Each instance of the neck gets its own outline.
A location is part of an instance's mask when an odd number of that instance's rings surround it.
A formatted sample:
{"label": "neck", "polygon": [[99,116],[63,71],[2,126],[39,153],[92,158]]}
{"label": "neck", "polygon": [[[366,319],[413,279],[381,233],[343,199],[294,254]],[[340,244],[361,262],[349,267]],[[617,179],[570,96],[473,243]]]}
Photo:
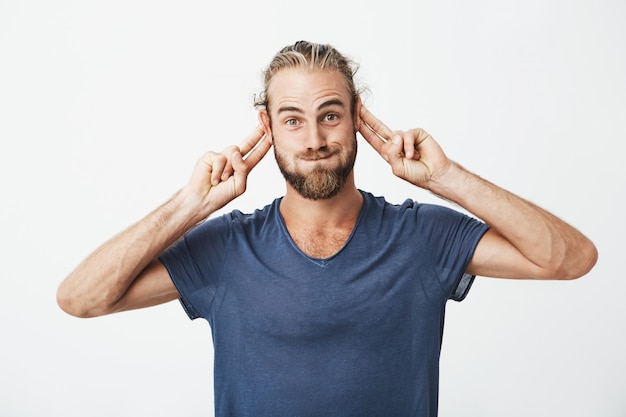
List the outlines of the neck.
{"label": "neck", "polygon": [[346,182],[344,186],[338,194],[328,199],[318,200],[312,200],[304,198],[288,184],[286,193],[280,204],[280,211],[288,227],[291,225],[299,225],[299,227],[317,227],[315,228],[353,226],[360,212],[363,201],[362,195],[355,186],[353,178],[353,173]]}

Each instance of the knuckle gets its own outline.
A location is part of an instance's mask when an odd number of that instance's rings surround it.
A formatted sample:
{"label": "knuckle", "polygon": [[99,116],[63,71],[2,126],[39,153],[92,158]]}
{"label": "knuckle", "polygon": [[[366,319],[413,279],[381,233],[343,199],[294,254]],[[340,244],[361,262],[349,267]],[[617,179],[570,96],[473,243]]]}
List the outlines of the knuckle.
{"label": "knuckle", "polygon": [[236,146],[232,145],[227,147],[222,151],[222,154],[227,155],[229,155],[236,151],[237,151],[240,149]]}

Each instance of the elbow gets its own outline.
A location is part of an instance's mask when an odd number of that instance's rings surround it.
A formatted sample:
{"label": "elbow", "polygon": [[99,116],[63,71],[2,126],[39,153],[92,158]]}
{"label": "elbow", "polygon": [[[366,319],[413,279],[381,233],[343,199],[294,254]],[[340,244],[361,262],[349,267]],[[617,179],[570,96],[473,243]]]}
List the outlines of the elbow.
{"label": "elbow", "polygon": [[567,255],[555,263],[555,267],[549,270],[544,279],[567,280],[572,280],[580,278],[588,274],[593,268],[597,262],[598,258],[598,251],[596,247],[591,241],[586,239],[583,243],[579,244],[576,248],[568,252]]}
{"label": "elbow", "polygon": [[102,314],[96,314],[90,309],[86,307],[84,303],[81,302],[81,298],[68,288],[64,283],[57,289],[56,298],[57,304],[62,311],[72,316],[79,318],[93,318]]}
{"label": "elbow", "polygon": [[579,278],[584,276],[588,274],[593,268],[596,264],[599,256],[597,248],[591,241],[587,240],[586,244],[574,256],[579,259],[579,265],[572,279]]}
{"label": "elbow", "polygon": [[77,305],[74,298],[63,289],[63,287],[61,287],[57,290],[56,299],[57,304],[62,311],[72,316],[80,318],[85,318],[89,317],[86,311],[80,309]]}
{"label": "elbow", "polygon": [[57,304],[62,311],[66,313],[75,317],[82,317],[81,312],[77,310],[74,305],[70,297],[69,299],[59,288],[56,295],[56,300]]}

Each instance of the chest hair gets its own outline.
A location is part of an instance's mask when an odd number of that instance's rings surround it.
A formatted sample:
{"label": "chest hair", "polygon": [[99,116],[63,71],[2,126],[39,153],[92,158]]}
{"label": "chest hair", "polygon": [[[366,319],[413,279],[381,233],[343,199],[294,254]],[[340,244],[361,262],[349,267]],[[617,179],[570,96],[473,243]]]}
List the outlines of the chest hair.
{"label": "chest hair", "polygon": [[311,257],[322,259],[330,257],[338,252],[344,246],[352,231],[352,227],[348,228],[339,228],[327,230],[320,229],[316,230],[307,229],[291,230],[289,231],[292,238],[298,247],[306,254]]}

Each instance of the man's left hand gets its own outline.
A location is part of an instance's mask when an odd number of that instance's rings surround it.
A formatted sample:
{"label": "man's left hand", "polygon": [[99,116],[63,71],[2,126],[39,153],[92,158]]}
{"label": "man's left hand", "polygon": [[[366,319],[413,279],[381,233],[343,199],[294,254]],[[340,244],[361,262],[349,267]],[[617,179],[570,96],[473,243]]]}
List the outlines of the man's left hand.
{"label": "man's left hand", "polygon": [[366,140],[391,166],[393,174],[421,188],[429,189],[429,184],[433,178],[444,173],[452,164],[436,141],[424,130],[420,128],[413,129],[406,131],[393,131],[364,107],[362,105],[360,115],[361,121],[359,131]]}

